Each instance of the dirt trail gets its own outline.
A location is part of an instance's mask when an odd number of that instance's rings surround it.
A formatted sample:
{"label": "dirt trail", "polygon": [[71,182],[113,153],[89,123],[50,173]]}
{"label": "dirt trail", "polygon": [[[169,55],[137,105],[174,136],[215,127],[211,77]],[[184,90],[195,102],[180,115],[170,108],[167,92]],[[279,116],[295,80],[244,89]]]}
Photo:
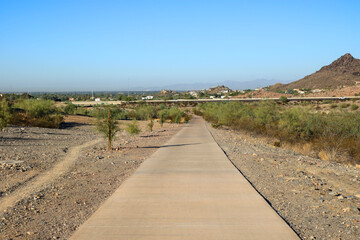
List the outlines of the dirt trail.
{"label": "dirt trail", "polygon": [[78,146],[72,147],[67,154],[63,160],[59,162],[52,168],[47,171],[43,172],[33,179],[29,181],[23,186],[16,190],[8,196],[4,197],[0,201],[0,216],[8,208],[14,206],[16,203],[32,194],[38,192],[47,187],[50,183],[55,181],[59,177],[63,174],[66,173],[69,168],[74,164],[80,153],[82,149],[99,143],[103,139],[95,139],[97,140],[90,141]]}

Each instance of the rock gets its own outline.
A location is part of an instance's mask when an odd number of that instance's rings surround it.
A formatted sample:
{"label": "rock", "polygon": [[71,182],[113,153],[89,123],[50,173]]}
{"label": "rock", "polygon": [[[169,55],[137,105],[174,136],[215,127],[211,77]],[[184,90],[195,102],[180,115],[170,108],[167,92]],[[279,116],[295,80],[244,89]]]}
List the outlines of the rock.
{"label": "rock", "polygon": [[344,212],[349,212],[351,210],[350,207],[348,207],[341,210]]}
{"label": "rock", "polygon": [[255,153],[252,154],[253,156],[257,156],[257,154]]}
{"label": "rock", "polygon": [[341,195],[340,195],[337,197],[339,200],[343,200],[345,198]]}

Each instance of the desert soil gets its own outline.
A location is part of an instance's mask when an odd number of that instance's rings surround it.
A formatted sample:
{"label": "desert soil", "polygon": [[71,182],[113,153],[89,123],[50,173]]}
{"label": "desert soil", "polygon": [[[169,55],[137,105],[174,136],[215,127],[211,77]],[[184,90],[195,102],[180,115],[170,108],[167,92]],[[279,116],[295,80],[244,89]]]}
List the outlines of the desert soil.
{"label": "desert soil", "polygon": [[[112,151],[106,151],[106,141],[94,129],[91,118],[83,117],[68,117],[65,129],[26,128],[14,127],[6,128],[0,135],[0,239],[66,239],[120,186],[122,182],[136,170],[139,165],[162,145],[181,129],[181,125],[165,123],[162,128],[156,122],[153,133],[145,130],[146,122],[138,122],[143,131],[139,135],[133,136],[128,135],[125,131],[121,131],[114,142]],[[121,126],[125,127],[125,120]]]}
{"label": "desert soil", "polygon": [[214,129],[209,125],[208,127],[219,144],[232,162],[281,217],[286,220],[302,239],[343,240],[359,239],[360,233],[360,169],[353,166],[346,166],[342,164],[329,162],[303,155],[293,151],[275,147],[271,144],[271,140],[257,136],[253,136],[245,132],[234,131],[226,128]]}

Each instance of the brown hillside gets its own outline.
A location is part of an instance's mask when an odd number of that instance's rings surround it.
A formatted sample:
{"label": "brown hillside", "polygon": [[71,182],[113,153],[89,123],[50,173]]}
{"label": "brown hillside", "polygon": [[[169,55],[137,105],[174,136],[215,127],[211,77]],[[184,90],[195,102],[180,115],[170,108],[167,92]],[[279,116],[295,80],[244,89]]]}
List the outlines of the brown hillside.
{"label": "brown hillside", "polygon": [[350,54],[348,53],[333,62],[329,65],[323,67],[318,71],[301,79],[288,84],[275,85],[269,88],[271,90],[275,90],[298,89],[302,88],[313,89],[318,89],[335,88],[339,86],[346,85],[352,85],[356,83],[354,82],[360,81],[360,59],[355,58]]}

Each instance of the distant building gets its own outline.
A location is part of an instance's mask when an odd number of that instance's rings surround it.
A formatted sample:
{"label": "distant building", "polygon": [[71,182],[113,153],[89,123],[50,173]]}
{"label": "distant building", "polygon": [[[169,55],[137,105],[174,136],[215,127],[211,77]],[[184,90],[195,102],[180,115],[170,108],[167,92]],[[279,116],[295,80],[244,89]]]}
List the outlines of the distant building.
{"label": "distant building", "polygon": [[96,103],[97,102],[100,102],[102,100],[99,98],[95,98]]}
{"label": "distant building", "polygon": [[303,91],[299,89],[292,89],[295,91],[299,93],[300,94],[305,94],[305,91]]}
{"label": "distant building", "polygon": [[74,101],[74,98],[70,97],[72,98],[69,98],[69,101]]}
{"label": "distant building", "polygon": [[198,97],[198,93],[194,91],[189,91],[189,94],[194,97]]}
{"label": "distant building", "polygon": [[318,93],[324,91],[321,89],[314,89],[310,91],[313,93]]}
{"label": "distant building", "polygon": [[145,96],[147,97],[142,97],[142,100],[152,100],[153,98],[153,96]]}

